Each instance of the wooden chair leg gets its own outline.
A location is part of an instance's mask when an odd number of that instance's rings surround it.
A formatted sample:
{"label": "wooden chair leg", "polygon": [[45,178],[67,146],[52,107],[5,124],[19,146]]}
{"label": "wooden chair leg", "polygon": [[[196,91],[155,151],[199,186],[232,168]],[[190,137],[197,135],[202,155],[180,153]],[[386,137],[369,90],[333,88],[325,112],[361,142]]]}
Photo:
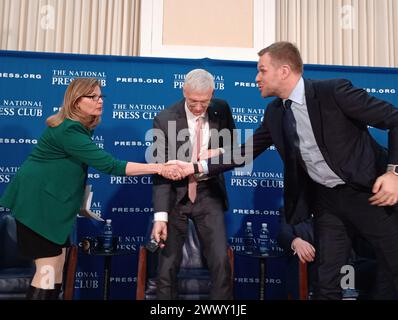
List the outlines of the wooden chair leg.
{"label": "wooden chair leg", "polygon": [[231,288],[234,288],[234,254],[233,249],[229,246],[228,245],[227,252],[227,253],[229,260],[231,271]]}
{"label": "wooden chair leg", "polygon": [[302,300],[307,300],[308,298],[308,283],[307,264],[305,263],[301,263],[303,262],[299,261],[299,299]]}
{"label": "wooden chair leg", "polygon": [[64,295],[63,299],[66,300],[73,300],[74,290],[75,278],[75,274],[77,265],[78,249],[76,245],[73,245],[68,249],[66,261],[66,266],[64,276]]}
{"label": "wooden chair leg", "polygon": [[147,251],[145,247],[141,246],[139,252],[138,266],[137,279],[137,283],[136,300],[144,300],[145,298],[145,290],[147,275]]}

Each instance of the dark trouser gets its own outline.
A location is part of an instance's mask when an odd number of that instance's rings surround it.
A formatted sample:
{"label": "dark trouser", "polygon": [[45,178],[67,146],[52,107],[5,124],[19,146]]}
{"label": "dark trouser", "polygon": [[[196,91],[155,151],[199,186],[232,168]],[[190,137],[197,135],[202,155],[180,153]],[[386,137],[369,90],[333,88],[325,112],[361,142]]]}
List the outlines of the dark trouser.
{"label": "dark trouser", "polygon": [[315,221],[314,225],[316,256],[316,274],[314,299],[341,299],[342,288],[340,282],[342,276],[340,272],[342,266],[346,265],[351,251],[351,230],[355,230],[371,243],[375,251],[379,267],[386,279],[392,279],[393,283],[377,283],[378,295],[384,298],[393,298],[394,291],[390,289],[392,284],[398,289],[398,223],[397,214],[392,214],[387,211],[392,209],[370,205],[368,200],[372,194],[356,190],[346,185],[333,188],[327,188],[317,184],[316,189]]}
{"label": "dark trouser", "polygon": [[59,300],[59,295],[61,290],[62,284],[55,284],[55,285],[54,289],[43,289],[34,287],[30,285],[26,294],[26,300]]}
{"label": "dark trouser", "polygon": [[168,235],[165,248],[162,249],[159,258],[159,269],[157,287],[157,299],[177,299],[178,295],[177,288],[177,276],[182,258],[182,249],[187,235],[188,227],[188,218],[192,219],[195,225],[204,255],[210,272],[211,284],[210,299],[232,299],[231,272],[227,252],[227,243],[224,218],[223,201],[219,196],[210,190],[207,186],[207,182],[198,183],[197,196],[195,203],[193,204],[188,200],[176,205],[175,210],[169,214],[168,231]]}

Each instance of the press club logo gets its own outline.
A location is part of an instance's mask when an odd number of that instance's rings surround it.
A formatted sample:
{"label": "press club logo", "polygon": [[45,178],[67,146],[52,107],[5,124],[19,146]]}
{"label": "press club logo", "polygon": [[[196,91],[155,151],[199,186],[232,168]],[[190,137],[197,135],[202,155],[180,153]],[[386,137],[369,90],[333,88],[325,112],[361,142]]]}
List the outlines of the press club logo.
{"label": "press club logo", "polygon": [[[185,81],[186,74],[176,73],[177,74],[173,74],[173,79],[172,84],[173,82],[173,89],[182,89],[184,84],[184,79]],[[222,75],[217,74],[213,74],[212,73],[215,84],[215,90],[223,91],[225,88],[225,83],[224,76]]]}
{"label": "press club logo", "polygon": [[99,288],[99,276],[97,272],[98,271],[80,271],[76,272],[75,282],[75,286],[73,286],[77,289],[90,289],[90,290]]}
{"label": "press club logo", "polygon": [[131,75],[127,76],[116,76],[116,82],[120,84],[141,85],[161,85],[164,83],[164,79],[160,78],[156,78],[148,77],[140,75]]}
{"label": "press club logo", "polygon": [[257,107],[235,106],[234,106],[230,109],[232,109],[232,114],[233,118],[236,123],[241,123],[258,124],[262,122],[264,117],[264,108],[262,107],[259,108]]}
{"label": "press club logo", "polygon": [[93,137],[92,135],[92,140],[96,143],[97,147],[101,149],[105,149],[104,148],[105,141],[102,135],[94,135]]}
{"label": "press club logo", "polygon": [[138,251],[139,247],[144,244],[145,240],[145,236],[143,235],[124,235],[118,237],[118,248],[121,250],[125,250],[134,251],[132,252]]}
{"label": "press club logo", "polygon": [[259,187],[266,188],[283,189],[284,185],[283,177],[283,173],[279,172],[269,172],[265,171],[251,172],[243,172],[236,170],[232,172],[232,175],[230,181],[230,185],[234,187],[253,188]]}
{"label": "press club logo", "polygon": [[254,216],[260,215],[269,216],[278,216],[280,215],[279,210],[265,209],[244,208],[233,208],[232,211],[232,213],[237,215]]}
{"label": "press club logo", "polygon": [[63,86],[67,86],[76,78],[95,78],[99,80],[101,87],[105,87],[107,83],[107,77],[105,71],[91,70],[75,70],[57,69],[53,69],[52,72],[52,85]]}
{"label": "press club logo", "polygon": [[136,103],[114,103],[113,105],[112,118],[120,120],[147,120],[152,121],[158,113],[165,109],[165,105],[156,104]]}
{"label": "press club logo", "polygon": [[21,144],[32,145],[36,145],[37,143],[37,139],[35,138],[26,138],[8,137],[0,137],[0,144]]}
{"label": "press club logo", "polygon": [[42,79],[42,75],[41,74],[27,73],[9,72],[0,72],[0,78],[17,79],[22,79],[26,80],[27,79],[36,80],[40,80]]}
{"label": "press club logo", "polygon": [[113,184],[118,185],[140,185],[138,184],[145,185],[152,185],[153,181],[152,182],[152,178],[149,174],[144,176],[111,176],[110,179],[110,184],[113,185]]}
{"label": "press club logo", "polygon": [[0,103],[0,116],[5,117],[42,117],[43,113],[43,105],[42,101],[38,100],[20,100],[2,99]]}
{"label": "press club logo", "polygon": [[151,207],[112,207],[111,210],[112,213],[121,214],[150,214],[154,212],[154,209]]}
{"label": "press club logo", "polygon": [[17,166],[0,166],[0,184],[5,184],[9,183],[15,174],[16,174],[19,169],[19,167]]}
{"label": "press club logo", "polygon": [[258,87],[257,83],[255,82],[247,81],[237,80],[235,81],[234,82],[234,87],[249,88],[254,88]]}

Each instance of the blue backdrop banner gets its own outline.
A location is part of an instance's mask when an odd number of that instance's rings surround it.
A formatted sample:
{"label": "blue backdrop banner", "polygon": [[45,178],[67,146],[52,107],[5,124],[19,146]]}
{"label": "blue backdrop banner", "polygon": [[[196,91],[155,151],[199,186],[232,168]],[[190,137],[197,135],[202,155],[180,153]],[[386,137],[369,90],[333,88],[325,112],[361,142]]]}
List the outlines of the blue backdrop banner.
{"label": "blue backdrop banner", "polygon": [[[242,129],[242,141],[261,124],[266,106],[272,100],[262,99],[254,79],[257,72],[255,62],[240,62],[234,61],[102,56],[0,51],[0,195],[34,146],[45,127],[45,119],[56,112],[61,105],[67,85],[76,77],[94,77],[100,79],[106,96],[102,121],[92,137],[97,144],[118,158],[132,161],[145,162],[145,151],[152,141],[146,135],[156,114],[182,98],[182,87],[185,74],[195,68],[204,68],[214,75],[216,86],[215,96],[229,101],[237,128]],[[135,299],[138,247],[147,241],[153,214],[151,199],[152,176],[126,177],[109,176],[90,169],[88,179],[93,188],[93,199],[91,210],[106,218],[112,219],[114,232],[119,238],[121,248],[131,251],[131,255],[118,256],[113,259],[111,282],[111,299]],[[225,173],[230,202],[230,207],[226,219],[229,243],[237,253],[242,250],[243,229],[247,221],[253,222],[255,237],[259,233],[262,221],[268,223],[272,238],[276,237],[279,226],[279,209],[282,203],[283,189],[283,166],[277,153],[273,147],[254,161],[252,172],[243,174],[238,171]],[[398,105],[398,69],[326,66],[306,65],[304,76],[308,78],[348,78],[356,87],[362,87],[374,96]],[[76,275],[75,299],[99,299],[102,295],[103,257],[88,256],[80,253]],[[235,255],[235,299],[257,299],[259,287],[259,265],[257,260]],[[286,262],[285,258],[270,259],[266,268],[267,299],[286,299]],[[104,223],[78,216],[74,237],[77,242],[86,236],[95,236],[102,232]],[[387,139],[385,132],[372,128],[368,128],[381,144],[386,145]],[[0,214],[8,211],[0,208]]]}

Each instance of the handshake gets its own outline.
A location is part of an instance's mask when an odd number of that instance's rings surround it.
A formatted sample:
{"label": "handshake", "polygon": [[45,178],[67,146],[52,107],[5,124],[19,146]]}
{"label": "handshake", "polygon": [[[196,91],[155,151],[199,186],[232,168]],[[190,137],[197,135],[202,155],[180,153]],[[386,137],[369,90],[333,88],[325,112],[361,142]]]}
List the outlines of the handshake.
{"label": "handshake", "polygon": [[194,174],[194,168],[193,163],[181,161],[179,160],[171,160],[166,163],[162,164],[161,171],[158,173],[161,175],[165,178],[172,180],[180,180],[192,174]]}
{"label": "handshake", "polygon": [[[188,162],[177,160],[171,160],[166,163],[162,164],[161,171],[158,173],[165,178],[172,180],[180,180],[188,176],[198,172],[195,172],[194,165],[192,162]],[[217,148],[215,149],[209,149],[202,153],[198,159],[203,160],[218,156],[223,152],[221,148]],[[203,172],[202,166],[198,163],[198,167],[199,173]]]}

